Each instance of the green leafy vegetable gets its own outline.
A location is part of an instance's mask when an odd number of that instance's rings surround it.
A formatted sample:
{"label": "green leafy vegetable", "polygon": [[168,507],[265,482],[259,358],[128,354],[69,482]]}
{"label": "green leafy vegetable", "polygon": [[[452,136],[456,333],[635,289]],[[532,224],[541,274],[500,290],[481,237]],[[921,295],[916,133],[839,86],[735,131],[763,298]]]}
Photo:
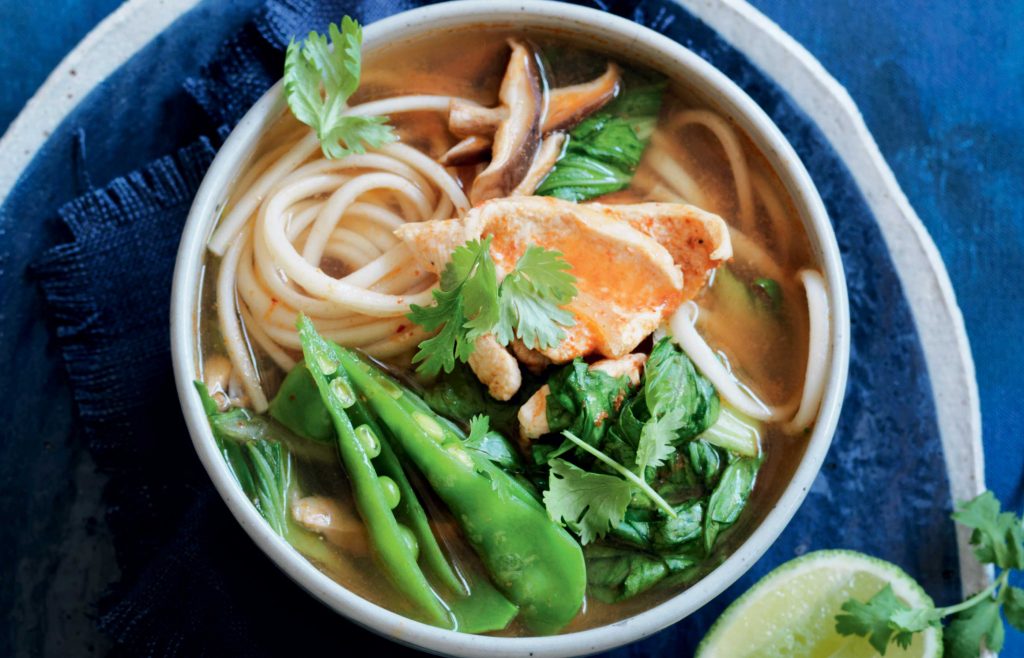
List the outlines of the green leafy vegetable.
{"label": "green leafy vegetable", "polygon": [[712,422],[718,411],[718,397],[709,381],[699,374],[687,356],[666,338],[656,344],[648,360],[644,375],[644,399],[650,419],[643,425],[637,447],[636,463],[641,474],[646,468],[661,466],[667,458],[675,452],[677,443],[691,438]]}
{"label": "green leafy vegetable", "polygon": [[651,543],[656,550],[665,551],[678,548],[683,545],[700,538],[703,530],[703,505],[698,501],[690,501],[675,507],[676,517],[664,519],[652,525]]}
{"label": "green leafy vegetable", "polygon": [[657,122],[657,117],[660,112],[664,90],[666,86],[664,82],[645,84],[628,90],[620,95],[603,108],[604,112],[627,120],[641,139],[646,139],[652,134]]}
{"label": "green leafy vegetable", "polygon": [[697,371],[687,356],[674,344],[665,339],[655,345],[645,367],[642,385],[622,403],[620,411],[611,424],[603,448],[622,463],[635,463],[641,474],[648,467],[658,467],[673,454],[679,445],[691,440],[714,423],[718,416],[720,403],[713,385]]}
{"label": "green leafy vegetable", "polygon": [[1003,610],[1008,622],[1015,628],[1020,631],[1024,631],[1024,590],[1016,587],[1008,587],[1003,590],[1003,602],[1004,606]]}
{"label": "green leafy vegetable", "polygon": [[744,507],[754,486],[761,461],[757,459],[741,458],[734,461],[726,467],[716,487],[710,496],[705,521],[704,537],[706,550],[710,552],[717,538],[719,531],[735,523]]}
{"label": "green leafy vegetable", "polygon": [[354,153],[364,153],[367,147],[380,147],[397,139],[385,117],[371,117],[346,114],[347,102],[359,85],[361,70],[362,27],[354,20],[345,15],[340,28],[332,23],[328,29],[330,44],[327,36],[312,31],[303,42],[290,41],[285,57],[284,80],[286,98],[291,111],[297,119],[315,130],[325,156],[329,158],[341,158]]}
{"label": "green leafy vegetable", "polygon": [[700,435],[700,438],[710,444],[747,457],[757,457],[760,453],[760,443],[761,427],[760,423],[729,407],[721,409],[717,421]]}
{"label": "green leafy vegetable", "polygon": [[455,249],[442,275],[439,288],[432,293],[436,304],[428,307],[412,305],[408,319],[430,331],[439,331],[435,336],[422,342],[412,362],[420,364],[416,370],[428,375],[452,371],[457,361],[465,362],[473,352],[475,339],[491,332],[502,345],[518,337],[530,348],[547,348],[558,344],[565,336],[564,328],[573,324],[572,314],[562,308],[576,295],[575,278],[569,273],[570,265],[556,252],[531,245],[499,286],[497,282],[496,269],[489,250],[491,241],[489,237],[482,240],[471,241]]}
{"label": "green leafy vegetable", "polygon": [[564,152],[537,190],[537,195],[550,196],[578,202],[620,190],[628,186],[643,154],[660,110],[663,84],[626,92],[598,113],[583,121],[571,131]]}
{"label": "green leafy vegetable", "polygon": [[761,277],[754,280],[752,284],[752,291],[757,301],[764,307],[774,312],[780,311],[782,303],[782,292],[781,287],[778,282],[773,279],[764,277]]}
{"label": "green leafy vegetable", "polygon": [[951,518],[972,529],[971,540],[977,559],[984,564],[990,563],[1002,569],[1024,569],[1024,529],[1019,518],[1013,512],[1001,512],[1001,505],[992,492],[987,491],[976,498],[961,505]]}
{"label": "green leafy vegetable", "polygon": [[535,390],[537,386],[527,386],[525,382],[519,394],[509,402],[503,402],[493,399],[466,364],[457,363],[451,372],[440,374],[436,382],[427,388],[423,394],[423,400],[436,412],[451,419],[468,424],[474,416],[483,415],[488,417],[490,426],[507,436],[511,436],[514,431],[518,409]]}
{"label": "green leafy vegetable", "polygon": [[980,647],[983,645],[994,652],[999,652],[1004,644],[1005,631],[1001,617],[999,602],[987,597],[954,616],[944,633],[946,648],[951,658],[975,657],[980,655]]}
{"label": "green leafy vegetable", "polygon": [[722,465],[722,457],[712,444],[704,440],[696,440],[687,444],[687,452],[690,466],[706,487],[710,488],[717,479],[721,471]]}
{"label": "green leafy vegetable", "polygon": [[603,545],[595,545],[586,547],[588,585],[591,592],[600,599],[609,603],[624,600],[648,590],[658,584],[670,572],[666,562],[658,556],[626,549]]}
{"label": "green leafy vegetable", "polygon": [[650,417],[659,417],[674,409],[683,410],[677,430],[677,441],[689,440],[704,431],[716,421],[719,413],[719,400],[713,385],[697,371],[692,362],[681,349],[666,337],[654,346],[645,368],[644,387],[645,400]]}
{"label": "green leafy vegetable", "polygon": [[983,646],[997,653],[1003,647],[1005,632],[1002,615],[1015,629],[1024,630],[1024,590],[1008,585],[1009,577],[1012,571],[1024,568],[1021,561],[1024,554],[1024,536],[1021,518],[1012,512],[1003,512],[999,502],[991,492],[986,491],[974,499],[960,504],[952,517],[972,529],[971,543],[980,562],[1003,569],[989,586],[961,603],[946,607],[925,607],[912,609],[895,597],[890,585],[886,586],[866,603],[851,599],[841,606],[844,613],[836,616],[836,629],[839,634],[864,636],[880,654],[884,656],[890,641],[905,649],[911,643],[913,635],[931,626],[938,626],[949,617],[943,636],[947,658],[979,658]]}
{"label": "green leafy vegetable", "polygon": [[853,600],[846,601],[841,608],[848,613],[836,616],[836,631],[843,635],[858,635],[867,637],[872,646],[881,654],[885,655],[890,639],[904,649],[912,642],[912,632],[894,625],[890,621],[894,614],[910,611],[908,607],[897,598],[890,585],[887,585],[866,603]]}
{"label": "green leafy vegetable", "polygon": [[296,439],[288,435],[287,431],[263,417],[251,414],[248,410],[237,408],[221,412],[202,382],[196,380],[195,384],[219,449],[227,465],[243,492],[274,532],[282,537],[307,557],[334,569],[337,565],[337,555],[318,536],[298,526],[291,517],[289,506],[293,497],[297,495],[297,485],[293,470],[294,458],[310,458],[322,463],[336,464],[334,454],[323,445]]}
{"label": "green leafy vegetable", "polygon": [[605,544],[595,544],[586,546],[584,550],[587,560],[588,588],[600,600],[610,603],[628,599],[652,588],[669,582],[680,576],[687,576],[701,560],[702,556],[685,552],[658,554]]}
{"label": "green leafy vegetable", "polygon": [[627,377],[614,377],[597,370],[591,370],[582,359],[578,358],[556,372],[548,381],[549,392],[546,403],[546,413],[549,427],[552,432],[568,430],[591,445],[599,445],[617,410],[617,405],[628,392],[629,382]]}
{"label": "green leafy vegetable", "polygon": [[632,488],[629,482],[619,477],[585,471],[562,459],[555,459],[550,462],[550,476],[549,487],[542,498],[551,518],[558,522],[565,522],[579,534],[581,543],[585,545],[606,534],[610,528],[619,524],[632,497]]}
{"label": "green leafy vegetable", "polygon": [[574,322],[573,315],[561,307],[569,303],[576,294],[575,279],[568,271],[572,268],[559,252],[531,245],[526,250],[513,271],[503,279],[499,291],[499,322],[492,323],[484,330],[493,330],[498,342],[504,345],[519,337],[527,347],[552,347],[561,342],[565,335],[563,327],[571,326]]}
{"label": "green leafy vegetable", "polygon": [[288,514],[288,495],[292,480],[292,461],[290,452],[286,450],[280,441],[270,440],[268,427],[265,421],[254,416],[247,410],[238,408],[223,412],[219,412],[205,385],[198,381],[194,384],[202,399],[215,438],[225,460],[243,491],[277,535],[286,536],[289,529]]}
{"label": "green leafy vegetable", "polygon": [[470,432],[464,443],[465,447],[481,453],[491,461],[508,471],[518,471],[521,467],[521,461],[518,452],[503,435],[490,429],[488,416],[478,415],[473,417],[470,423]]}
{"label": "green leafy vegetable", "polygon": [[483,316],[489,319],[497,314],[498,291],[494,266],[489,253],[490,238],[483,241],[472,241],[455,249],[441,277],[440,285],[433,293],[435,304],[428,307],[413,305],[407,318],[429,331],[441,330],[434,336],[421,342],[412,362],[421,364],[417,370],[430,376],[440,371],[451,372],[457,360],[465,362],[473,351],[473,339],[486,332],[479,327],[469,328],[469,319]]}
{"label": "green leafy vegetable", "polygon": [[662,415],[653,418],[643,425],[637,449],[635,461],[639,472],[643,473],[647,467],[660,467],[676,450],[674,443],[678,431],[684,423],[685,410],[680,408],[672,408]]}
{"label": "green leafy vegetable", "polygon": [[666,514],[670,517],[676,517],[676,511],[643,479],[596,448],[583,441],[570,432],[564,431],[562,435],[581,449],[596,458],[600,462],[615,472],[617,472]]}

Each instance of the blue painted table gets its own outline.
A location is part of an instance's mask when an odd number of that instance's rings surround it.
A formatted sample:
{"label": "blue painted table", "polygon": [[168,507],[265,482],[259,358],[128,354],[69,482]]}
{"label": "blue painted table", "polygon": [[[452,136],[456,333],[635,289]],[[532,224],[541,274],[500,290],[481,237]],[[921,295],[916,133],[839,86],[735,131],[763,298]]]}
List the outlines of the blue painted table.
{"label": "blue painted table", "polygon": [[[983,413],[988,485],[1006,502],[1019,509],[1024,501],[1024,445],[1022,441],[1024,385],[1017,373],[1024,364],[1024,313],[1020,313],[1024,296],[1024,210],[1018,200],[1024,175],[1024,84],[1023,1],[962,3],[955,0],[855,2],[851,0],[822,3],[811,0],[753,0],[753,4],[805,45],[851,93],[907,195],[934,238],[946,262],[965,317],[977,367]],[[36,86],[80,37],[118,4],[117,0],[34,1],[17,3],[7,0],[0,7],[0,128],[4,129]],[[1024,656],[1024,637],[1012,634],[1004,656]]]}

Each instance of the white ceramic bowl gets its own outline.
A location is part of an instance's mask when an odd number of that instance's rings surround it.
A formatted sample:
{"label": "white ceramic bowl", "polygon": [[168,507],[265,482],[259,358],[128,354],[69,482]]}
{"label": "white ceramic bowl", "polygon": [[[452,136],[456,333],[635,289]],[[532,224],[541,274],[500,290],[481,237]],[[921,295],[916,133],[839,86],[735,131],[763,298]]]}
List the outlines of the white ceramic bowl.
{"label": "white ceramic bowl", "polygon": [[846,288],[837,244],[823,204],[798,156],[771,120],[740,88],[697,55],[669,39],[629,21],[602,12],[554,2],[531,0],[462,0],[401,13],[366,27],[364,48],[369,51],[436,30],[464,28],[471,25],[508,26],[560,33],[571,31],[629,59],[642,62],[703,93],[714,106],[731,117],[765,155],[792,198],[826,280],[831,313],[828,382],[817,421],[802,461],[781,497],[748,538],[721,565],[693,586],[654,608],[613,624],[585,631],[549,637],[510,638],[470,635],[437,628],[409,619],[367,601],[324,575],[270,529],[241,491],[219,453],[192,383],[198,376],[196,332],[197,302],[206,243],[233,180],[246,162],[260,134],[283,107],[282,85],[278,83],[247,113],[223,145],[199,189],[183,233],[174,276],[171,315],[172,348],[177,386],[184,414],[199,457],[234,516],[261,549],[295,581],[326,604],[357,623],[399,642],[443,654],[494,658],[531,655],[549,657],[587,654],[627,644],[675,623],[707,603],[740,577],[778,537],[801,503],[820,468],[835,429],[845,387],[849,352],[849,324]]}

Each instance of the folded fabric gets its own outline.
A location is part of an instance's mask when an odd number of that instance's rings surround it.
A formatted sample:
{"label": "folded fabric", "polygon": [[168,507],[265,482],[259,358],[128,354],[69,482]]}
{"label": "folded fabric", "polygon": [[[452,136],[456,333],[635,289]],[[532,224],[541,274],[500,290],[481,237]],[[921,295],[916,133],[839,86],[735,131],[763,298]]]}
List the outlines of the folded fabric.
{"label": "folded fabric", "polygon": [[[100,622],[125,656],[276,655],[349,650],[413,653],[350,624],[288,581],[250,541],[224,507],[195,456],[181,417],[171,372],[168,335],[170,279],[181,230],[196,189],[220,138],[215,134],[87,194],[58,210],[72,240],[45,253],[35,267],[68,371],[79,414],[78,425],[108,483],[105,498],[121,577],[100,607]],[[934,501],[948,498],[927,377],[912,379],[906,373],[925,373],[911,319],[877,228],[844,167],[813,126],[775,86],[705,26],[672,2],[596,1],[587,4],[626,15],[691,46],[745,86],[785,130],[815,178],[834,217],[850,280],[855,360],[844,415],[832,453],[804,508],[764,561],[740,581],[741,589],[772,565],[810,548],[842,546],[867,550],[904,564],[939,596],[956,590],[952,530]],[[224,46],[201,74],[185,81],[185,88],[223,135],[280,76],[284,50],[291,38],[350,14],[366,22],[424,3],[411,1],[271,0]],[[683,623],[618,654],[681,655],[692,649],[717,612],[738,592],[731,591]],[[929,545],[931,555],[920,556],[919,545]],[[877,485],[901,480],[898,489]]]}

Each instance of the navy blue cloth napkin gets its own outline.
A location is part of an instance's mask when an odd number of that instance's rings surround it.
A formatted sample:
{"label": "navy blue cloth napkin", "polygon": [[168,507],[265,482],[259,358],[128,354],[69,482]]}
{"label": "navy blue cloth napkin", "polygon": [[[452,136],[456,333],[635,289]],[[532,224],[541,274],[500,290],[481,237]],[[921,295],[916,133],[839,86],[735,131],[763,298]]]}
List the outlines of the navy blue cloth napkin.
{"label": "navy blue cloth napkin", "polygon": [[[225,45],[200,75],[184,82],[185,88],[218,131],[132,174],[92,190],[58,211],[72,238],[42,255],[35,267],[73,388],[82,436],[108,481],[105,497],[121,577],[97,606],[98,620],[124,655],[176,656],[223,655],[290,655],[374,646],[390,655],[406,651],[346,622],[287,580],[250,542],[220,502],[194,454],[181,418],[172,378],[168,336],[170,279],[182,225],[196,188],[222,136],[280,75],[284,49],[291,38],[350,14],[366,23],[425,2],[271,0]],[[854,358],[845,410],[831,453],[803,508],[766,557],[724,595],[685,621],[614,655],[687,655],[725,604],[771,567],[812,548],[843,547],[865,550],[903,564],[942,602],[957,595],[955,543],[944,509],[948,494],[930,390],[913,323],[878,229],[843,165],[816,128],[775,85],[707,27],[670,0],[602,2],[583,3],[629,17],[685,44],[739,82],[782,128],[808,166],[834,220],[850,284]]]}

